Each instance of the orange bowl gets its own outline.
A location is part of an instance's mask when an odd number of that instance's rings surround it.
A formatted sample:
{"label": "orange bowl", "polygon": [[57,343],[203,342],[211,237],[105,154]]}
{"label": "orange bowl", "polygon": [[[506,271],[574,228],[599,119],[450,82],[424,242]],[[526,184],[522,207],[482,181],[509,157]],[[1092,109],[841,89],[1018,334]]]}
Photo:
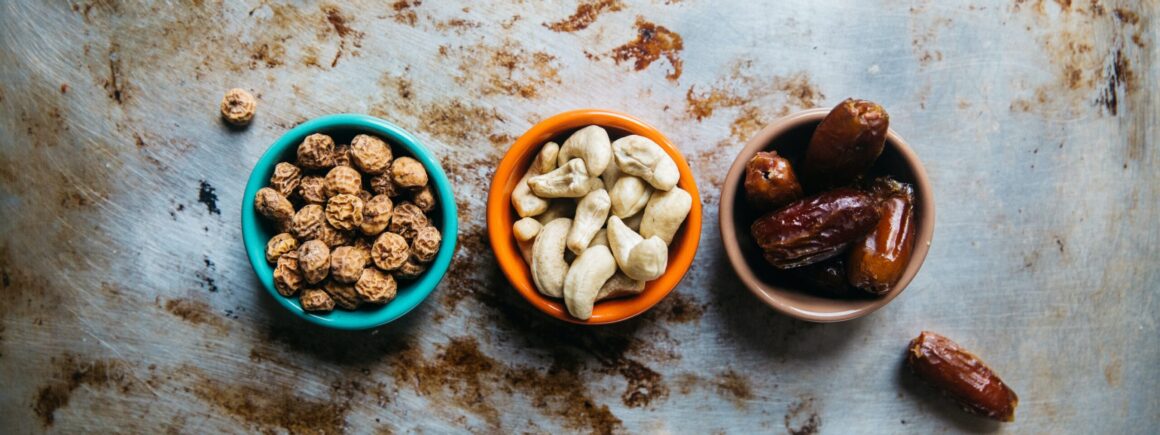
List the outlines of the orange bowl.
{"label": "orange bowl", "polygon": [[[583,109],[561,113],[541,121],[519,137],[501,161],[491,184],[487,205],[487,225],[491,246],[502,271],[515,289],[536,308],[558,319],[578,324],[608,324],[626,320],[645,312],[666,297],[679,283],[692,263],[699,243],[702,219],[702,204],[691,170],[683,157],[672,143],[655,128],[627,114],[602,109]],[[591,318],[585,321],[571,317],[562,301],[544,296],[534,287],[529,265],[524,262],[512,232],[513,223],[519,218],[511,204],[511,193],[541,147],[549,141],[563,142],[572,132],[588,125],[597,125],[607,129],[612,140],[634,134],[645,137],[659,144],[675,161],[681,174],[678,186],[690,193],[693,201],[689,215],[669,246],[668,268],[662,276],[647,283],[642,293],[632,297],[602,301],[595,304]]]}

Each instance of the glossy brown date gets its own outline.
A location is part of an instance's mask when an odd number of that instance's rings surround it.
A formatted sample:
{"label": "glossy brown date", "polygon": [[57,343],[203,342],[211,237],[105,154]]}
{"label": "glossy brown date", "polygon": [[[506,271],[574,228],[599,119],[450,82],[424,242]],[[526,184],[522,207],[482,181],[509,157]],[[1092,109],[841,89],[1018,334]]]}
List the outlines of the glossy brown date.
{"label": "glossy brown date", "polygon": [[841,298],[854,298],[863,297],[867,294],[849,285],[847,277],[847,264],[844,256],[837,256],[827,260],[792,270],[795,278],[807,290],[820,295]]}
{"label": "glossy brown date", "polygon": [[925,330],[920,335],[911,341],[907,354],[907,363],[912,371],[919,377],[959,403],[965,411],[1007,423],[1014,420],[1018,397],[984,362],[946,337]]}
{"label": "glossy brown date", "polygon": [[744,182],[746,197],[751,206],[760,211],[767,211],[776,209],[802,197],[802,189],[794,173],[788,160],[780,156],[775,152],[759,152],[747,163],[746,176]]}
{"label": "glossy brown date", "polygon": [[889,123],[889,116],[880,105],[866,100],[846,99],[837,105],[820,123],[813,134],[807,148],[801,171],[808,188],[812,190],[819,190],[826,187],[843,185],[853,180],[872,166],[883,150]]}
{"label": "glossy brown date", "polygon": [[874,198],[867,194],[853,189],[841,188],[796,201],[777,211],[769,213],[757,219],[751,226],[751,234],[764,252],[764,258],[775,267],[782,269],[799,267],[819,262],[838,255],[852,242],[861,238],[871,230],[879,217]]}
{"label": "glossy brown date", "polygon": [[879,296],[889,291],[902,275],[910,260],[915,238],[915,226],[913,220],[913,190],[911,186],[886,178],[875,180],[872,192],[880,201],[878,208],[880,216],[873,230],[862,239],[852,245],[848,257],[848,277],[850,285]]}

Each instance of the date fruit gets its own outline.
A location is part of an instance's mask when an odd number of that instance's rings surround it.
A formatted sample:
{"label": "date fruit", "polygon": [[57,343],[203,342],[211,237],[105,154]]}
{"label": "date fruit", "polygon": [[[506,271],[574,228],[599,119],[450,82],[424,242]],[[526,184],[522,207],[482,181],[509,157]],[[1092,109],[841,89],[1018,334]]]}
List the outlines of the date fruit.
{"label": "date fruit", "polygon": [[746,197],[751,206],[760,211],[767,211],[776,209],[801,197],[802,189],[791,167],[789,161],[773,152],[759,152],[748,162],[744,184]]}
{"label": "date fruit", "polygon": [[801,169],[804,179],[811,190],[818,190],[825,187],[843,185],[853,180],[871,167],[883,150],[890,117],[880,105],[866,100],[846,99],[840,103],[823,119],[814,132],[808,145]]}
{"label": "date fruit", "polygon": [[865,293],[849,285],[846,273],[848,268],[845,257],[839,256],[821,262],[794,269],[793,274],[796,279],[810,291],[826,296],[842,298],[855,298],[864,297]]}
{"label": "date fruit", "polygon": [[880,295],[886,293],[898,281],[909,262],[914,245],[915,227],[913,220],[913,187],[888,178],[883,178],[875,181],[872,192],[880,201],[878,207],[880,217],[873,231],[860,241],[852,245],[848,259],[848,278],[851,285],[873,294]]}
{"label": "date fruit", "polygon": [[758,218],[751,226],[751,234],[764,252],[764,258],[776,268],[788,269],[816,263],[838,255],[851,243],[866,235],[874,226],[879,217],[875,199],[868,194],[850,188],[840,188],[794,202],[781,209]]}
{"label": "date fruit", "polygon": [[984,362],[946,337],[924,330],[921,334],[910,342],[906,361],[912,371],[919,377],[959,403],[965,411],[1003,422],[1013,422],[1018,401],[1018,397]]}

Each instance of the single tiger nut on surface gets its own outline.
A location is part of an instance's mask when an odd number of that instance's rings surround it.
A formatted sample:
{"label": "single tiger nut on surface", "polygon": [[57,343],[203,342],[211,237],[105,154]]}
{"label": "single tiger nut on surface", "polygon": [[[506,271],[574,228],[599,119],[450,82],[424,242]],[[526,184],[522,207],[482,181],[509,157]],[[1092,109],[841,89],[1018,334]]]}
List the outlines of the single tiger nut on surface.
{"label": "single tiger nut on surface", "polygon": [[427,184],[428,180],[427,172],[420,162],[410,157],[401,157],[394,160],[390,167],[390,171],[393,182],[400,187],[407,189],[413,189],[421,187]]}
{"label": "single tiger nut on surface", "polygon": [[392,275],[373,267],[371,268],[365,268],[355,284],[355,290],[361,300],[368,303],[381,305],[390,302],[396,296],[397,290],[397,283]]}
{"label": "single tiger nut on surface", "polygon": [[411,280],[419,278],[428,268],[427,264],[416,261],[414,258],[408,258],[394,273],[398,278]]}
{"label": "single tiger nut on surface", "polygon": [[398,269],[410,256],[410,250],[406,240],[401,236],[392,232],[385,232],[380,235],[372,246],[371,252],[371,256],[376,266],[383,270],[390,271]]}
{"label": "single tiger nut on surface", "polygon": [[350,151],[351,151],[350,145],[342,144],[336,146],[333,153],[335,166],[352,167],[352,163]]}
{"label": "single tiger nut on surface", "polygon": [[368,183],[372,192],[377,195],[385,195],[392,198],[399,196],[403,191],[393,182],[389,173],[385,173],[374,176],[369,179]]}
{"label": "single tiger nut on surface", "polygon": [[324,211],[321,205],[314,204],[310,204],[301,208],[293,216],[291,224],[291,232],[300,240],[318,239],[326,220]]}
{"label": "single tiger nut on surface", "polygon": [[331,254],[331,267],[330,274],[333,280],[346,283],[354,283],[359,279],[369,260],[369,258],[366,253],[352,246],[341,246],[334,249]]}
{"label": "single tiger nut on surface", "polygon": [[349,194],[339,194],[330,198],[327,203],[326,210],[326,217],[328,222],[337,229],[347,231],[357,229],[363,220],[364,202],[356,196]]}
{"label": "single tiger nut on surface", "polygon": [[298,261],[298,255],[296,251],[291,251],[280,256],[277,260],[277,264],[274,270],[273,275],[275,288],[282,296],[289,297],[296,295],[306,282],[300,271]]}
{"label": "single tiger nut on surface", "polygon": [[301,170],[296,166],[290,163],[284,162],[280,162],[275,167],[273,174],[270,179],[270,187],[277,191],[285,197],[290,198],[296,191],[300,185],[301,177]]}
{"label": "single tiger nut on surface", "polygon": [[254,96],[245,90],[238,88],[234,88],[227,91],[220,104],[221,116],[229,123],[236,126],[242,126],[249,123],[255,115],[257,102]]}
{"label": "single tiger nut on surface", "polygon": [[333,139],[327,135],[315,133],[307,136],[297,149],[297,159],[299,166],[308,169],[325,169],[334,166],[334,151],[335,145]]}
{"label": "single tiger nut on surface", "polygon": [[364,234],[370,236],[376,236],[384,231],[390,223],[393,214],[394,206],[392,201],[387,195],[376,195],[364,204],[362,222],[359,226],[360,231]]}
{"label": "single tiger nut on surface", "polygon": [[425,213],[430,213],[435,207],[436,201],[430,186],[425,186],[415,193],[412,198],[412,202],[422,211]]}
{"label": "single tiger nut on surface", "polygon": [[299,268],[307,282],[311,284],[316,284],[326,278],[329,272],[330,266],[330,250],[321,240],[310,240],[302,244],[298,251],[298,258]]}
{"label": "single tiger nut on surface", "polygon": [[357,195],[361,189],[362,183],[361,176],[358,171],[350,167],[344,166],[336,166],[329,171],[325,178],[328,197],[343,194]]}
{"label": "single tiger nut on surface", "polygon": [[352,242],[352,234],[347,231],[343,231],[335,228],[327,222],[324,222],[319,233],[318,239],[331,248],[348,245]]}
{"label": "single tiger nut on surface", "polygon": [[300,297],[300,302],[304,310],[315,312],[328,312],[333,310],[335,305],[334,301],[324,290],[316,289],[309,289],[304,291]]}
{"label": "single tiger nut on surface", "polygon": [[412,256],[417,260],[425,263],[433,260],[438,252],[441,241],[441,235],[438,229],[431,226],[427,226],[417,230],[410,246]]}
{"label": "single tiger nut on surface", "polygon": [[391,149],[384,141],[377,137],[363,134],[353,137],[350,147],[352,161],[357,168],[368,174],[376,175],[385,172],[391,165],[393,159],[393,155]]}
{"label": "single tiger nut on surface", "polygon": [[914,374],[955,401],[967,412],[1003,422],[1012,422],[1015,418],[1015,411],[1018,404],[1018,396],[1000,377],[979,358],[946,337],[924,330],[921,334],[910,342],[906,359],[907,364]]}
{"label": "single tiger nut on surface", "polygon": [[327,282],[323,285],[323,289],[331,298],[339,308],[347,310],[353,310],[357,309],[360,303],[359,297],[352,283],[343,283],[332,280]]}
{"label": "single tiger nut on surface", "polygon": [[280,233],[271,238],[267,243],[266,256],[268,262],[275,263],[279,257],[288,252],[296,251],[298,247],[298,242],[291,234],[285,233]]}
{"label": "single tiger nut on surface", "polygon": [[295,215],[294,209],[292,203],[285,197],[272,188],[265,187],[258,190],[255,196],[255,209],[263,216],[276,222],[283,222],[292,219]]}
{"label": "single tiger nut on surface", "polygon": [[429,225],[428,220],[422,210],[412,203],[408,202],[402,202],[396,206],[393,211],[391,221],[387,231],[398,234],[409,240],[413,238],[418,229]]}
{"label": "single tiger nut on surface", "polygon": [[311,204],[324,204],[328,198],[325,179],[321,176],[305,176],[301,178],[298,190],[299,196],[305,202]]}

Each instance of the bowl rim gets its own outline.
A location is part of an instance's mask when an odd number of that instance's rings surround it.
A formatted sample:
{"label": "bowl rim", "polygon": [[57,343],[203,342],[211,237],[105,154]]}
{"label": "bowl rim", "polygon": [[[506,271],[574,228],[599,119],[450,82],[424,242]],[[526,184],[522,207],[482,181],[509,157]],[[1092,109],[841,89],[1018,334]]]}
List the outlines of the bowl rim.
{"label": "bowl rim", "polygon": [[[372,328],[392,322],[413,310],[432,293],[446,273],[453,258],[458,235],[458,213],[451,184],[437,158],[413,135],[391,122],[364,114],[343,113],[327,115],[309,120],[291,129],[278,138],[262,155],[251,170],[242,199],[241,220],[244,246],[254,272],[269,294],[283,307],[298,317],[318,325],[342,330],[359,330]],[[273,282],[273,268],[265,259],[266,240],[262,240],[253,199],[258,189],[266,186],[275,166],[291,147],[295,147],[309,134],[341,130],[376,134],[395,147],[400,147],[424,166],[440,206],[441,229],[442,235],[439,251],[429,268],[422,276],[405,287],[400,286],[396,298],[384,306],[354,311],[335,310],[324,315],[304,311],[297,298],[284,297],[276,291]]]}
{"label": "bowl rim", "polygon": [[[691,168],[677,147],[656,128],[633,116],[613,110],[588,108],[562,112],[541,120],[520,136],[504,155],[492,179],[487,202],[487,230],[490,244],[502,271],[510,284],[529,303],[550,316],[569,323],[585,325],[611,324],[627,320],[646,312],[670,294],[683,279],[692,263],[699,245],[702,222],[702,203]],[[690,213],[675,238],[680,240],[680,249],[670,250],[668,268],[661,277],[647,283],[644,291],[637,296],[600,302],[594,309],[592,317],[585,321],[571,317],[562,302],[542,296],[531,283],[529,268],[518,251],[510,226],[518,217],[512,209],[510,202],[510,190],[505,189],[507,181],[519,170],[528,166],[535,155],[534,151],[550,138],[588,125],[597,125],[647,137],[660,145],[676,162],[681,176],[678,186],[689,192],[693,200]]]}
{"label": "bowl rim", "polygon": [[767,284],[757,277],[743,257],[739,241],[731,234],[727,234],[726,221],[734,221],[733,210],[744,169],[749,159],[758,152],[765,150],[776,137],[805,124],[820,122],[832,109],[828,108],[814,108],[793,113],[773,121],[752,137],[738,154],[730,168],[723,185],[718,206],[719,231],[728,261],[746,288],[762,301],[777,311],[794,318],[819,323],[839,322],[860,318],[876,311],[889,303],[902,293],[914,278],[924,262],[932,242],[935,224],[935,204],[929,178],[921,161],[905,140],[894,129],[888,129],[886,141],[888,147],[893,147],[914,174],[914,182],[920,220],[911,259],[902,276],[886,295],[870,300],[860,308],[831,312],[803,308],[767,291],[764,287],[782,291],[780,287]]}

